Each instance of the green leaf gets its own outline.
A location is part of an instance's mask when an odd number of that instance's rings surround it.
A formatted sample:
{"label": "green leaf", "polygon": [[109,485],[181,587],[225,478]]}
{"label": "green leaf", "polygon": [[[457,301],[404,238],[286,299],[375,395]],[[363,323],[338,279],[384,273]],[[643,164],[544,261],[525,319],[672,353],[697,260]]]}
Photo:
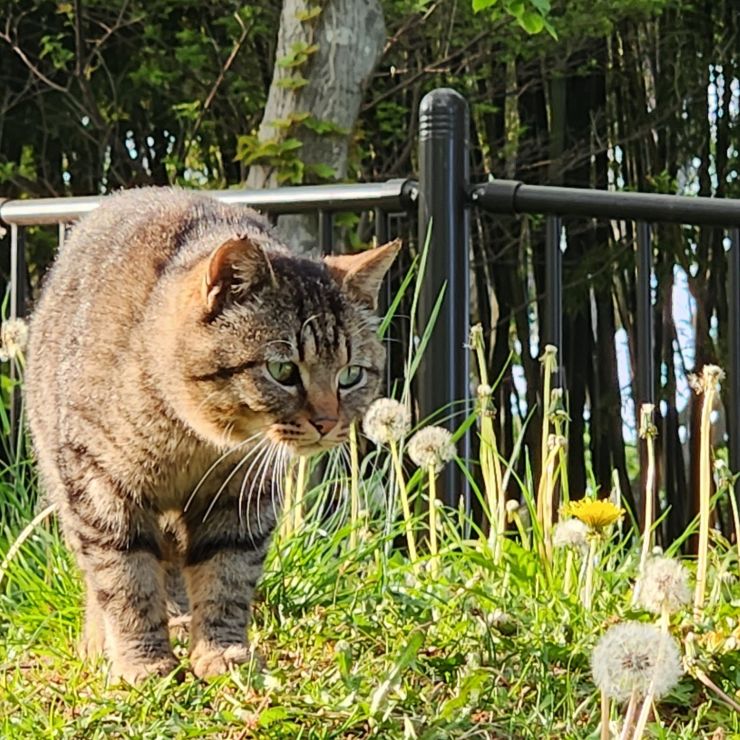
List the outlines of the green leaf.
{"label": "green leaf", "polygon": [[525,10],[522,15],[517,18],[519,24],[528,34],[536,34],[542,31],[545,25],[544,19],[539,13],[528,10]]}
{"label": "green leaf", "polygon": [[513,0],[507,3],[506,8],[507,12],[515,18],[518,19],[524,14],[525,10],[525,5],[523,0]]}
{"label": "green leaf", "polygon": [[305,168],[306,172],[315,175],[319,178],[327,180],[336,178],[336,171],[330,166],[323,163],[318,163],[316,164],[308,164]]}
{"label": "green leaf", "polygon": [[322,10],[322,6],[316,6],[308,10],[301,10],[295,13],[295,18],[301,22],[305,22],[317,17],[321,14]]}
{"label": "green leaf", "polygon": [[474,12],[479,12],[488,8],[492,7],[497,4],[498,0],[474,0],[472,5]]}
{"label": "green leaf", "polygon": [[308,80],[300,74],[296,74],[283,78],[277,81],[276,85],[281,88],[286,89],[299,89],[308,84]]}
{"label": "green leaf", "polygon": [[267,727],[277,722],[282,722],[288,717],[288,713],[285,708],[277,706],[264,709],[259,716],[259,724],[263,727]]}

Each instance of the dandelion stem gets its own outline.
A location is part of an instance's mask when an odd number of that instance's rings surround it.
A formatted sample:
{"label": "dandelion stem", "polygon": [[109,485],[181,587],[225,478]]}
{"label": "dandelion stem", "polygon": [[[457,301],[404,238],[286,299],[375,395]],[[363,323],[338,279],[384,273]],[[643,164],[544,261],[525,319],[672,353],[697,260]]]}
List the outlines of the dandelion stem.
{"label": "dandelion stem", "polygon": [[301,529],[303,523],[303,508],[305,491],[308,457],[300,456],[298,463],[298,467],[295,491],[294,520],[295,530]]}
{"label": "dandelion stem", "polygon": [[641,740],[645,730],[653,702],[653,692],[651,688],[643,701],[640,713],[637,720],[632,738],[632,740]]}
{"label": "dandelion stem", "polygon": [[669,634],[670,620],[670,613],[668,605],[666,602],[664,602],[661,609],[660,620],[660,625],[661,629],[665,634]]}
{"label": "dandelion stem", "polygon": [[609,740],[610,734],[609,729],[609,725],[611,705],[611,700],[603,689],[601,692],[601,712],[600,735],[600,740]]}
{"label": "dandelion stem", "polygon": [[410,558],[415,572],[418,572],[418,557],[413,529],[412,515],[404,478],[403,471],[397,445],[394,439],[389,441],[391,457],[402,506],[404,521],[404,526]]}
{"label": "dandelion stem", "polygon": [[293,528],[293,491],[294,485],[293,466],[290,465],[285,477],[285,483],[283,501],[283,517],[280,532],[283,539],[287,539],[291,535]]}
{"label": "dandelion stem", "polygon": [[530,542],[528,534],[524,526],[524,524],[518,511],[514,511],[511,515],[520,537],[523,546],[525,550],[530,550]]}
{"label": "dandelion stem", "polygon": [[502,540],[506,527],[506,514],[503,487],[503,480],[492,416],[489,382],[482,328],[479,323],[471,329],[470,344],[475,353],[481,389],[488,389],[487,395],[479,392],[480,408],[481,442],[479,456],[488,510],[489,526],[489,545],[493,551],[495,563],[499,561],[502,553]]}
{"label": "dandelion stem", "polygon": [[640,436],[645,440],[647,456],[647,466],[645,490],[643,540],[639,570],[639,574],[643,575],[648,558],[652,549],[653,529],[653,511],[655,495],[655,438],[657,431],[654,425],[652,416],[654,408],[652,404],[644,404],[641,408],[641,415]]}
{"label": "dandelion stem", "polygon": [[590,538],[587,564],[586,567],[585,582],[583,592],[583,605],[586,610],[591,610],[592,606],[594,572],[597,543],[597,537],[592,534]]}
{"label": "dandelion stem", "polygon": [[563,587],[563,591],[566,595],[570,593],[571,587],[573,564],[573,552],[571,548],[568,547],[566,555],[565,570]]}
{"label": "dandelion stem", "polygon": [[559,445],[554,444],[544,460],[544,465],[538,488],[537,501],[537,511],[541,534],[540,555],[548,564],[552,562],[553,498],[556,481],[554,474],[554,468],[555,460],[558,455]]}
{"label": "dandelion stem", "polygon": [[620,735],[620,740],[628,740],[632,733],[632,727],[634,723],[637,710],[638,697],[637,692],[633,691],[630,696],[625,717],[623,729]]}
{"label": "dandelion stem", "polygon": [[360,526],[359,517],[360,506],[359,495],[359,459],[356,424],[353,422],[350,426],[349,431],[350,453],[350,464],[351,468],[350,475],[350,541],[349,546],[353,551],[357,546]]}
{"label": "dandelion stem", "polygon": [[706,366],[702,376],[703,400],[700,427],[700,480],[699,493],[700,501],[699,524],[699,537],[694,605],[695,612],[700,614],[703,609],[705,598],[708,562],[711,485],[711,413],[716,392],[716,380],[709,375]]}
{"label": "dandelion stem", "polygon": [[740,705],[715,684],[704,671],[697,666],[690,667],[690,673],[694,676],[708,688],[713,691],[736,712],[740,713]]}
{"label": "dandelion stem", "polygon": [[429,544],[431,556],[430,561],[430,569],[433,579],[438,578],[439,572],[438,546],[437,539],[437,503],[436,480],[436,472],[434,466],[430,465],[428,469],[429,489],[428,487],[429,497],[428,505],[429,509]]}

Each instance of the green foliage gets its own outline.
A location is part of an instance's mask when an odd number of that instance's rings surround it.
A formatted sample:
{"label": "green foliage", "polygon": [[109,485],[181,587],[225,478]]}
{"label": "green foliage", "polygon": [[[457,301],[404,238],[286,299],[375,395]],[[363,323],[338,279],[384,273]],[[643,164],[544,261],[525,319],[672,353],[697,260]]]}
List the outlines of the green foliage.
{"label": "green foliage", "polygon": [[492,19],[498,19],[502,14],[511,15],[528,34],[537,34],[546,29],[553,38],[557,38],[555,31],[548,19],[551,8],[549,0],[473,0],[472,7],[475,12],[480,12],[486,10],[490,11]]}

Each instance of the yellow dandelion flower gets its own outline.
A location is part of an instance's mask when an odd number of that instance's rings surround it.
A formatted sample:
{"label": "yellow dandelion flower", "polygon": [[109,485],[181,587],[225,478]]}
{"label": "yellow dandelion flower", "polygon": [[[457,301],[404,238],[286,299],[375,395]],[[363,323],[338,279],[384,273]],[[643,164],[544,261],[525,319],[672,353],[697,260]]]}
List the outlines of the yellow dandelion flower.
{"label": "yellow dandelion flower", "polygon": [[581,521],[593,530],[600,530],[618,521],[623,515],[626,512],[608,500],[600,500],[585,498],[584,499],[572,501],[565,507],[564,512],[566,515],[574,517]]}

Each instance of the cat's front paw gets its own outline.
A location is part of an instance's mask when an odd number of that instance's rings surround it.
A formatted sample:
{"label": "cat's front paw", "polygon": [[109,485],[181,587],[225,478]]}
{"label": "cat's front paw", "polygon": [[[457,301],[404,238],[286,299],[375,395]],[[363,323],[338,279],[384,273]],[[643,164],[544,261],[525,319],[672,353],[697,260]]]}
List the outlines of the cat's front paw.
{"label": "cat's front paw", "polygon": [[242,644],[216,645],[209,643],[201,643],[193,649],[190,658],[192,669],[196,676],[203,679],[214,677],[227,672],[234,667],[255,660],[257,666],[261,668],[262,662],[260,656],[250,647]]}
{"label": "cat's front paw", "polygon": [[[178,660],[173,656],[165,656],[153,660],[142,662],[136,662],[121,660],[114,660],[112,664],[112,673],[114,678],[122,680],[133,685],[141,682],[150,677],[163,677],[168,675],[174,671],[178,666]],[[181,681],[182,676],[179,671],[174,678]]]}

